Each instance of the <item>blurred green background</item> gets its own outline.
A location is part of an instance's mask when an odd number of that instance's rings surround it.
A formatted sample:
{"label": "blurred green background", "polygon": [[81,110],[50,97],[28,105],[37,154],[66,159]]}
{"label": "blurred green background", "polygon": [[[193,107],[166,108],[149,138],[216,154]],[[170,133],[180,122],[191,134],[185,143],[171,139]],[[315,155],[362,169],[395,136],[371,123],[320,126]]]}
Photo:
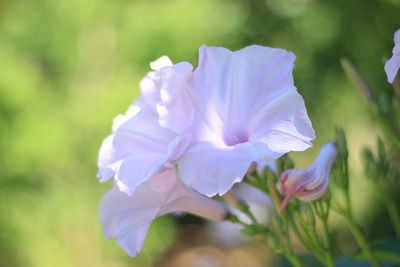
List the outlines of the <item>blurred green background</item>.
{"label": "blurred green background", "polygon": [[[251,44],[285,48],[296,53],[295,83],[304,97],[317,134],[316,148],[333,137],[333,125],[342,125],[346,129],[353,154],[351,159],[354,172],[360,176],[359,151],[363,145],[375,143],[375,136],[381,132],[369,115],[362,99],[346,78],[339,64],[340,57],[347,57],[353,62],[371,85],[378,88],[388,86],[383,68],[382,57],[390,58],[393,45],[393,33],[400,25],[400,0],[199,0],[195,1],[179,0],[128,1],[124,0],[0,0],[0,266],[35,266],[40,267],[69,266],[190,266],[184,263],[172,265],[171,261],[187,248],[208,247],[220,256],[248,253],[245,248],[234,251],[220,248],[205,238],[194,238],[197,232],[204,234],[202,225],[179,227],[183,220],[170,217],[161,218],[152,227],[142,254],[134,259],[129,258],[113,241],[106,241],[102,234],[98,218],[99,200],[112,183],[101,184],[96,180],[98,150],[103,139],[109,134],[113,117],[123,112],[138,95],[140,80],[149,69],[148,63],[163,55],[168,55],[174,62],[187,61],[197,65],[198,48],[203,44],[226,47],[235,50]],[[368,195],[368,186],[361,183],[355,196],[360,218],[372,220],[381,210]],[[294,154],[301,168],[308,165],[318,150]],[[254,261],[246,266],[258,266],[267,261],[263,252],[257,251],[260,261]],[[181,231],[194,237],[183,239]]]}

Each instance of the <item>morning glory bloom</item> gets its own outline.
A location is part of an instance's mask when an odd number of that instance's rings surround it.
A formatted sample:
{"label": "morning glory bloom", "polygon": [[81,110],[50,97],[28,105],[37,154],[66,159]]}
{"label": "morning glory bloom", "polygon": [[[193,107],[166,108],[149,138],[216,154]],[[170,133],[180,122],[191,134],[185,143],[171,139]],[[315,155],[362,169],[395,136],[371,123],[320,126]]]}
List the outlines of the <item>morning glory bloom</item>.
{"label": "morning glory bloom", "polygon": [[[157,173],[163,165],[173,164],[185,150],[190,141],[191,135],[189,131],[192,120],[190,103],[185,97],[185,89],[192,71],[192,66],[185,62],[173,65],[167,57],[162,58],[150,64],[155,71],[148,74],[141,82],[142,97],[135,101],[124,115],[120,115],[115,118],[113,124],[113,134],[105,139],[100,149],[98,163],[99,169],[98,176],[101,182],[106,181],[113,177],[120,190],[132,195],[137,186]],[[177,113],[184,112],[185,116],[171,118],[171,112]]]}
{"label": "morning glory bloom", "polygon": [[387,75],[388,80],[389,84],[393,82],[400,67],[400,29],[395,32],[394,37],[394,41],[395,45],[392,52],[393,54],[391,58],[387,61],[384,68]]}
{"label": "morning glory bloom", "polygon": [[194,108],[194,119],[191,144],[178,163],[178,168],[181,177],[186,183],[197,191],[208,196],[226,193],[234,183],[241,181],[252,163],[261,160],[271,161],[290,151],[302,151],[312,146],[311,142],[315,137],[303,100],[293,83],[292,71],[296,55],[283,49],[265,47],[253,45],[234,52],[224,48],[204,46],[200,48],[200,54],[199,65],[190,79],[188,92]]}
{"label": "morning glory bloom", "polygon": [[313,201],[323,196],[326,192],[328,188],[330,172],[333,164],[337,156],[338,152],[336,143],[332,142],[324,145],[321,149],[317,158],[312,165],[305,169],[290,169],[283,172],[278,183],[278,187],[284,196],[284,199],[281,205],[281,209],[284,209],[292,197],[296,197],[303,201]]}
{"label": "morning glory bloom", "polygon": [[130,256],[134,257],[141,249],[149,228],[153,220],[157,217],[170,213],[178,211],[186,212],[214,221],[220,221],[226,219],[228,211],[220,202],[210,199],[199,194],[190,189],[181,182],[177,176],[175,168],[168,168],[162,170],[157,174],[138,186],[134,193],[130,196],[123,192],[116,186],[106,193],[101,203],[100,209],[101,223],[104,229],[104,233],[107,238],[116,238],[119,244]]}

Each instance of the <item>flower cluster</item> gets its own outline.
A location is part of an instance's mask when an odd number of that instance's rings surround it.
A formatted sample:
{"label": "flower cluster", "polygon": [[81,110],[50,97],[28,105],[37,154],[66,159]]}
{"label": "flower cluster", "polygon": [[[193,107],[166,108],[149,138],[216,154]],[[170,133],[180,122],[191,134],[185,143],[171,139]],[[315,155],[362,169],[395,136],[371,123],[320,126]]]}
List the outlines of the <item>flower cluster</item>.
{"label": "flower cluster", "polygon": [[261,164],[273,161],[289,151],[302,151],[312,146],[311,142],[315,137],[303,100],[294,86],[292,72],[296,55],[283,49],[265,47],[253,45],[234,52],[224,48],[204,46],[200,48],[199,64],[194,72],[191,64],[185,62],[174,64],[165,56],[150,64],[152,70],[140,83],[141,97],[132,104],[126,113],[115,118],[113,124],[113,133],[103,141],[99,155],[99,178],[103,182],[113,178],[114,186],[105,196],[101,205],[101,222],[108,238],[117,238],[120,245],[133,257],[140,251],[151,222],[158,216],[177,211],[184,211],[216,221],[225,219],[228,213],[225,206],[209,197],[225,194],[236,183],[242,180],[254,162]]}

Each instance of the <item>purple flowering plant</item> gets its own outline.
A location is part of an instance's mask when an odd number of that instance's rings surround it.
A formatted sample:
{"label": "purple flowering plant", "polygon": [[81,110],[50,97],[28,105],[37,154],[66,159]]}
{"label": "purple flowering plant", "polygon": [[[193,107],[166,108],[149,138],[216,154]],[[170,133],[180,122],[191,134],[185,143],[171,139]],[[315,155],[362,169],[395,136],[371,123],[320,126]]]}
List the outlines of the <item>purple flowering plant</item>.
{"label": "purple flowering plant", "polygon": [[[400,262],[399,257],[389,252],[376,251],[369,243],[353,214],[350,191],[351,179],[347,164],[348,150],[344,129],[336,128],[334,140],[323,145],[314,162],[304,169],[296,169],[288,153],[295,151],[300,152],[311,148],[315,135],[304,101],[294,84],[293,73],[295,55],[283,49],[252,45],[236,51],[231,51],[225,48],[202,46],[199,51],[199,63],[195,69],[189,62],[173,63],[166,55],[150,64],[152,70],[140,82],[141,96],[131,104],[125,114],[117,116],[113,121],[112,134],[105,139],[100,149],[98,161],[98,176],[102,182],[113,180],[112,189],[105,194],[100,206],[101,222],[106,238],[116,238],[120,246],[133,258],[140,252],[152,221],[159,216],[176,212],[186,212],[215,222],[224,221],[240,225],[244,234],[261,236],[270,247],[283,254],[293,266],[307,266],[294,248],[294,239],[298,240],[319,262],[327,266],[336,266],[338,253],[332,250],[332,230],[329,222],[331,213],[335,212],[344,218],[360,248],[359,258],[368,260],[372,266],[382,266],[382,261]],[[385,65],[388,81],[392,86],[388,98],[394,100],[389,104],[380,101],[382,92],[372,91],[352,64],[344,59],[341,64],[347,75],[373,108],[373,116],[381,116],[384,135],[400,148],[400,80],[398,72],[400,65],[400,30],[395,33],[395,44],[392,56]],[[393,166],[390,153],[379,138],[377,154],[367,147],[363,153],[367,180],[375,185],[377,195],[388,211],[398,238],[400,238],[400,219],[398,207],[387,193],[400,177],[398,168]],[[245,186],[261,191],[273,204],[272,215],[268,221],[261,221],[254,213],[244,194],[239,195],[236,186]],[[232,211],[232,207],[239,211],[240,215]]]}

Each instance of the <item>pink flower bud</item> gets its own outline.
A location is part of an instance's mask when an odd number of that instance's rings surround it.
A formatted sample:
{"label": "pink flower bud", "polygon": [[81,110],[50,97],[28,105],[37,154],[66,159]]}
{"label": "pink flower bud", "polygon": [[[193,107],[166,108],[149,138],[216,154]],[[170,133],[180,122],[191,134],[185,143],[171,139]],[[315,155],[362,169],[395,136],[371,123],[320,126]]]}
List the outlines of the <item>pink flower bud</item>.
{"label": "pink flower bud", "polygon": [[284,196],[284,199],[281,205],[281,209],[284,209],[292,197],[296,197],[303,201],[313,201],[323,196],[328,189],[329,181],[329,175],[333,164],[337,156],[338,151],[337,148],[336,143],[332,142],[324,145],[314,163],[306,169],[290,169],[283,172],[279,180],[278,188]]}

